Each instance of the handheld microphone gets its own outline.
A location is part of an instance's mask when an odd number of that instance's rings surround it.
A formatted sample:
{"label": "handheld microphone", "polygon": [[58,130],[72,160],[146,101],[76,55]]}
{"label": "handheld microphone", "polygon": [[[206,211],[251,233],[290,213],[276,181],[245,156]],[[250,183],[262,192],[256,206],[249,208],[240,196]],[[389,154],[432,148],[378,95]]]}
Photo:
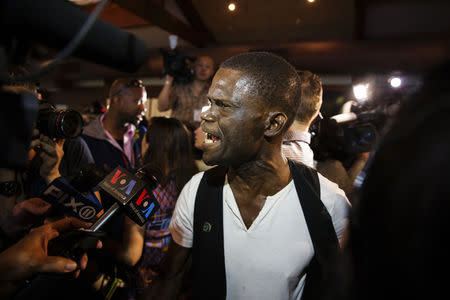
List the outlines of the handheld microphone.
{"label": "handheld microphone", "polygon": [[[157,186],[157,180],[155,175],[157,171],[150,166],[146,165],[133,174],[119,166],[110,173],[100,182],[99,187],[114,198],[117,202],[112,205],[89,229],[72,231],[62,234],[49,242],[48,249],[49,255],[66,256],[77,262],[85,251],[95,248],[97,241],[104,234],[98,230],[116,213],[121,209],[125,210],[126,215],[135,222],[140,225],[144,225],[155,212],[159,209],[160,205],[152,194],[152,190]],[[32,280],[26,288],[22,289],[16,297],[17,300],[34,299],[38,292],[49,291],[56,281],[61,279],[61,275],[43,274],[39,274]],[[55,180],[47,189],[47,194],[56,199],[57,203],[67,203],[67,199],[80,200],[76,195],[77,191],[66,182],[62,185],[60,180]],[[78,213],[83,206],[80,205],[73,208],[79,208]]]}
{"label": "handheld microphone", "polygon": [[112,205],[91,227],[89,230],[95,232],[99,230],[107,220],[109,220],[121,207],[125,211],[126,215],[136,223],[141,226],[145,224],[150,217],[161,207],[151,191],[157,186],[157,181],[156,177],[148,172],[149,168],[144,167],[140,169],[134,174],[130,173],[122,167],[118,166],[100,182],[99,187],[114,198],[117,202]]}
{"label": "handheld microphone", "polygon": [[69,184],[63,177],[59,177],[50,183],[41,196],[43,200],[58,208],[63,210],[72,216],[86,222],[93,220],[102,209],[102,206],[95,195],[90,191],[85,195],[82,194]]}

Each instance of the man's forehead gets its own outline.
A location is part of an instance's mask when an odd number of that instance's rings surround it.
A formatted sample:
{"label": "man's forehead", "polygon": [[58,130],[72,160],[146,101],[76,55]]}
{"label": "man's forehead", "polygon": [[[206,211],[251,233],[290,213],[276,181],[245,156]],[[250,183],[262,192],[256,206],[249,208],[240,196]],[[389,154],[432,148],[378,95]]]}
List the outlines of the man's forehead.
{"label": "man's forehead", "polygon": [[210,92],[217,90],[223,90],[223,91],[245,94],[249,92],[253,85],[252,79],[248,75],[241,71],[228,68],[219,68],[214,77],[211,85]]}
{"label": "man's forehead", "polygon": [[214,62],[212,58],[207,56],[201,56],[197,58],[196,63],[197,64],[203,63],[207,63],[211,65],[214,65]]}

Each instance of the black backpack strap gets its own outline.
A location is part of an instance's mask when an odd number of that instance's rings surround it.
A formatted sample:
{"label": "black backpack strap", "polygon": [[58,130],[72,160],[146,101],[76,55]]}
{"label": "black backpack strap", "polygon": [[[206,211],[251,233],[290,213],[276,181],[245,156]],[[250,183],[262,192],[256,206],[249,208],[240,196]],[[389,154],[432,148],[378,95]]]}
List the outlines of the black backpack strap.
{"label": "black backpack strap", "polygon": [[195,284],[194,299],[225,299],[226,295],[226,282],[224,252],[223,223],[223,188],[225,180],[226,168],[220,167],[207,170],[204,174],[197,191],[194,213],[194,222],[193,245],[192,253],[193,257],[193,268]]}
{"label": "black backpack strap", "polygon": [[339,247],[339,243],[333,225],[331,217],[320,198],[320,185],[317,171],[302,164],[296,163],[289,160],[289,165],[296,189],[312,241],[315,254],[308,268],[306,281],[302,299],[320,299],[328,280],[331,280],[332,273],[335,267]]}

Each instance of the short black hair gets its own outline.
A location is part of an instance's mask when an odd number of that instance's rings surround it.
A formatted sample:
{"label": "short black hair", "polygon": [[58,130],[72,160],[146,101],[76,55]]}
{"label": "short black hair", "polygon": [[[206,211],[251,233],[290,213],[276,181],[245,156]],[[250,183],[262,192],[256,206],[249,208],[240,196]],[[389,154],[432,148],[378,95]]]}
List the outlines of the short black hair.
{"label": "short black hair", "polygon": [[228,68],[243,72],[252,79],[252,85],[248,93],[258,99],[264,100],[269,106],[278,108],[285,113],[288,118],[286,129],[289,127],[294,119],[296,111],[291,108],[299,106],[301,91],[300,79],[295,69],[291,64],[281,57],[272,53],[266,52],[247,52],[249,53],[240,54],[232,57],[223,62],[220,66],[222,68]]}

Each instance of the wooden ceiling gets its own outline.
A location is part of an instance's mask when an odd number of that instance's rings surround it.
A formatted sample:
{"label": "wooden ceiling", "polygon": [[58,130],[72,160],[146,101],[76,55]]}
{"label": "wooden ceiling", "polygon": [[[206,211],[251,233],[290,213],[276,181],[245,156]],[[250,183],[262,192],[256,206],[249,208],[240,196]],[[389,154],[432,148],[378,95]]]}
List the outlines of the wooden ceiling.
{"label": "wooden ceiling", "polygon": [[[173,34],[179,36],[179,49],[190,55],[210,55],[219,63],[228,57],[241,52],[259,50],[272,51],[284,57],[299,69],[309,69],[320,74],[360,74],[370,72],[423,72],[444,60],[450,59],[450,19],[446,14],[450,9],[450,1],[446,0],[317,0],[313,3],[303,0],[237,0],[233,1],[219,0],[118,0],[108,4],[100,18],[132,33],[144,40],[148,48],[149,59],[136,74],[140,76],[157,77],[162,75],[162,57],[158,48],[169,48],[168,35]],[[76,59],[69,59],[54,73],[58,78],[83,79],[110,78],[127,75],[106,67]],[[237,9],[230,13],[226,8],[229,2],[235,2]],[[90,13],[95,5],[81,6]]]}

